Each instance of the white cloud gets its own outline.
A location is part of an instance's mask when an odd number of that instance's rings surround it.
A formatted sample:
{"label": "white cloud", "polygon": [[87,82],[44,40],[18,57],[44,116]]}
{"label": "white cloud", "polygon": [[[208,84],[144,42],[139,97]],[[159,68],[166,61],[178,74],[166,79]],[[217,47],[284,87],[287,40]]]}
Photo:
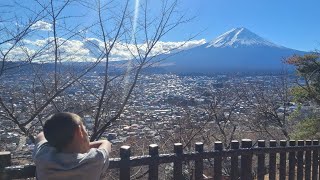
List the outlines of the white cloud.
{"label": "white cloud", "polygon": [[[205,39],[200,39],[202,40],[185,41],[171,42],[167,42],[159,41],[153,48],[149,56],[153,56],[161,54],[168,54],[174,52],[172,51],[177,51],[189,49],[203,44],[206,43]],[[138,56],[138,52],[136,47],[132,44],[116,43],[114,47],[111,52],[114,61],[115,60],[127,60],[132,58],[131,52],[134,56]],[[138,44],[138,46],[140,50],[140,52],[144,52],[146,49],[147,45],[146,43],[144,44]]]}
{"label": "white cloud", "polygon": [[45,31],[52,31],[52,24],[49,23],[41,20],[39,21],[38,21],[30,27],[32,28],[30,29],[33,29]]}
{"label": "white cloud", "polygon": [[[68,40],[61,38],[58,39],[58,44],[61,44],[59,48],[59,54],[62,61],[93,61],[100,55],[104,48],[104,44],[101,40],[93,38],[88,38],[84,40]],[[205,39],[198,40],[173,42],[167,42],[159,41],[154,47],[150,54],[150,56],[169,53],[192,48],[206,43]],[[132,59],[132,54],[135,56],[139,56],[135,45],[131,44],[126,44],[121,42],[117,42],[112,49],[111,54],[110,60],[125,60]],[[32,40],[24,40],[25,46],[34,52],[38,49],[40,49],[45,46],[49,43],[50,45],[46,47],[46,49],[42,55],[38,60],[44,59],[47,61],[53,60],[53,53],[54,49],[52,43],[54,38],[50,37],[50,38],[31,41]],[[139,49],[140,47],[140,52],[144,52],[146,50],[147,44],[138,44]],[[14,53],[19,55],[20,57],[22,53],[18,50]]]}
{"label": "white cloud", "polygon": [[7,60],[12,61],[26,61],[28,58],[27,54],[30,54],[28,55],[35,53],[35,51],[34,50],[24,46],[21,46],[11,49],[10,53],[8,53],[8,55]]}

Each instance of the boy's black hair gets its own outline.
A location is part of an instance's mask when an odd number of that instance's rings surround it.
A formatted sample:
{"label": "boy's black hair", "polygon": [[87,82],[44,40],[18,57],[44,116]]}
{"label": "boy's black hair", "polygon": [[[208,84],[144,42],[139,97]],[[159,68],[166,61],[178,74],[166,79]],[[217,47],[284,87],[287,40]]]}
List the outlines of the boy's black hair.
{"label": "boy's black hair", "polygon": [[44,134],[45,137],[50,145],[54,147],[59,151],[60,151],[65,147],[72,142],[76,130],[81,123],[81,118],[77,115],[73,113],[65,112],[61,112],[53,115],[45,122],[43,130]]}

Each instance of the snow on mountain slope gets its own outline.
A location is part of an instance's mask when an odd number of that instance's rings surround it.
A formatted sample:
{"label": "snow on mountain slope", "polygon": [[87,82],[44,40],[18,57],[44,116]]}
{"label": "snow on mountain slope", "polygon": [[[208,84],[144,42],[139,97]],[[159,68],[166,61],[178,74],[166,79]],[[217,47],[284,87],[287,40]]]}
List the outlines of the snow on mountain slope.
{"label": "snow on mountain slope", "polygon": [[188,73],[208,73],[208,74],[216,72],[248,72],[250,71],[257,72],[280,71],[283,67],[283,59],[295,54],[302,55],[306,53],[301,51],[296,50],[277,45],[244,28],[235,28],[221,35],[212,41],[208,43],[189,49],[168,58],[168,59],[162,67],[169,72]]}
{"label": "snow on mountain slope", "polygon": [[267,46],[272,47],[283,48],[285,47],[279,46],[259,36],[247,29],[242,27],[243,28],[235,28],[219,36],[215,39],[213,41],[209,42],[207,47],[214,47],[218,48],[231,47],[236,48],[240,47],[257,46]]}

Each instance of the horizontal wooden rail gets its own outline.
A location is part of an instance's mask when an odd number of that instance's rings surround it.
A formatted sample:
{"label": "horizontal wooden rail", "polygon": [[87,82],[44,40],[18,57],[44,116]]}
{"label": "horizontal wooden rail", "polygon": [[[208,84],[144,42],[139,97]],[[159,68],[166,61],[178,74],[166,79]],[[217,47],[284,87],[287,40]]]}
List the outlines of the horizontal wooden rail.
{"label": "horizontal wooden rail", "polygon": [[[318,151],[320,150],[320,146],[318,141],[313,141],[312,145],[310,141],[306,141],[307,146],[306,147],[302,141],[298,141],[298,146],[295,146],[295,141],[290,141],[290,147],[286,141],[281,141],[281,146],[277,146],[276,141],[270,141],[270,146],[266,148],[263,140],[258,143],[259,147],[251,147],[252,143],[251,140],[246,140],[249,142],[243,141],[240,149],[238,149],[239,145],[239,141],[233,141],[232,148],[228,150],[223,149],[221,142],[216,142],[214,151],[203,151],[203,143],[196,143],[195,148],[197,152],[184,153],[181,148],[183,146],[179,143],[175,143],[175,153],[167,154],[158,154],[158,149],[157,145],[150,145],[149,150],[149,155],[130,157],[130,146],[125,146],[121,147],[121,158],[111,158],[110,160],[109,169],[120,169],[120,175],[121,179],[130,179],[130,168],[138,166],[148,166],[151,170],[148,172],[154,175],[152,176],[157,176],[158,170],[157,166],[161,164],[174,162],[175,166],[175,177],[180,177],[181,173],[181,162],[190,161],[194,161],[198,165],[196,168],[196,176],[199,177],[203,172],[203,159],[214,159],[215,166],[214,170],[219,173],[214,175],[217,179],[221,179],[221,163],[224,157],[231,157],[231,167],[232,165],[231,175],[236,176],[241,176],[244,180],[252,170],[252,155],[258,155],[258,165],[259,179],[263,179],[262,173],[266,173],[264,162],[265,154],[269,154],[270,161],[269,163],[270,173],[271,177],[275,176],[277,170],[275,164],[277,162],[272,159],[278,153],[280,153],[280,162],[284,167],[280,167],[280,179],[284,179],[286,172],[292,173],[296,170],[292,169],[296,166],[292,161],[296,152],[298,155],[298,164],[297,168],[301,169],[304,165],[303,158],[304,152],[307,152],[306,161],[306,177],[316,177],[318,172],[318,165],[315,163],[319,163]],[[12,178],[13,179],[33,177],[35,176],[35,165],[25,165],[23,166],[10,166],[3,169],[3,176]],[[244,167],[243,171],[238,171],[238,157],[242,157],[241,166]],[[287,164],[286,166],[287,156],[289,160],[289,170],[286,170]],[[301,171],[300,173],[299,171],[297,177],[302,177]],[[289,177],[294,177],[293,173]],[[286,155],[288,152],[289,156]]]}

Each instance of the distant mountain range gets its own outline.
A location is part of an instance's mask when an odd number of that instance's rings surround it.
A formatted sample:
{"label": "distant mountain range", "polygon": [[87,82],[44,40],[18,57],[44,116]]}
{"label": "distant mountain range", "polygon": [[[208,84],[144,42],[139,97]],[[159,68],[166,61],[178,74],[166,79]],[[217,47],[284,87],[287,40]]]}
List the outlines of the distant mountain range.
{"label": "distant mountain range", "polygon": [[261,37],[245,28],[235,28],[219,36],[210,42],[204,44],[181,52],[169,58],[161,63],[159,67],[168,72],[185,73],[205,73],[203,74],[218,72],[225,72],[236,71],[240,72],[249,71],[276,71],[282,69],[284,65],[283,60],[288,57],[295,54],[301,55],[307,53],[305,52],[284,47],[271,42]]}
{"label": "distant mountain range", "polygon": [[[308,52],[300,51],[284,47],[271,42],[261,37],[245,28],[235,28],[221,35],[209,42],[177,53],[173,55],[169,54],[158,56],[155,60],[162,59],[168,57],[167,59],[163,61],[155,67],[145,69],[144,72],[151,73],[167,73],[169,72],[181,74],[208,74],[237,72],[260,73],[282,70],[284,66],[283,62],[286,58],[295,54],[302,55]],[[19,73],[29,73],[33,70],[28,63],[20,62],[6,62],[6,67],[15,67],[19,66]],[[109,73],[114,73],[116,74],[125,71],[123,64],[124,64],[128,61],[111,61],[112,71]],[[89,62],[68,62],[64,65],[70,65],[79,70]],[[91,49],[93,54],[99,54],[99,52],[92,51],[96,48],[94,45],[99,43],[93,41],[93,43],[87,43],[86,48]],[[45,69],[47,71],[52,71],[55,66],[51,63],[41,64]],[[92,70],[100,73],[104,73],[104,66],[99,65]],[[62,67],[62,70],[69,67]],[[289,66],[289,68],[294,68]]]}

